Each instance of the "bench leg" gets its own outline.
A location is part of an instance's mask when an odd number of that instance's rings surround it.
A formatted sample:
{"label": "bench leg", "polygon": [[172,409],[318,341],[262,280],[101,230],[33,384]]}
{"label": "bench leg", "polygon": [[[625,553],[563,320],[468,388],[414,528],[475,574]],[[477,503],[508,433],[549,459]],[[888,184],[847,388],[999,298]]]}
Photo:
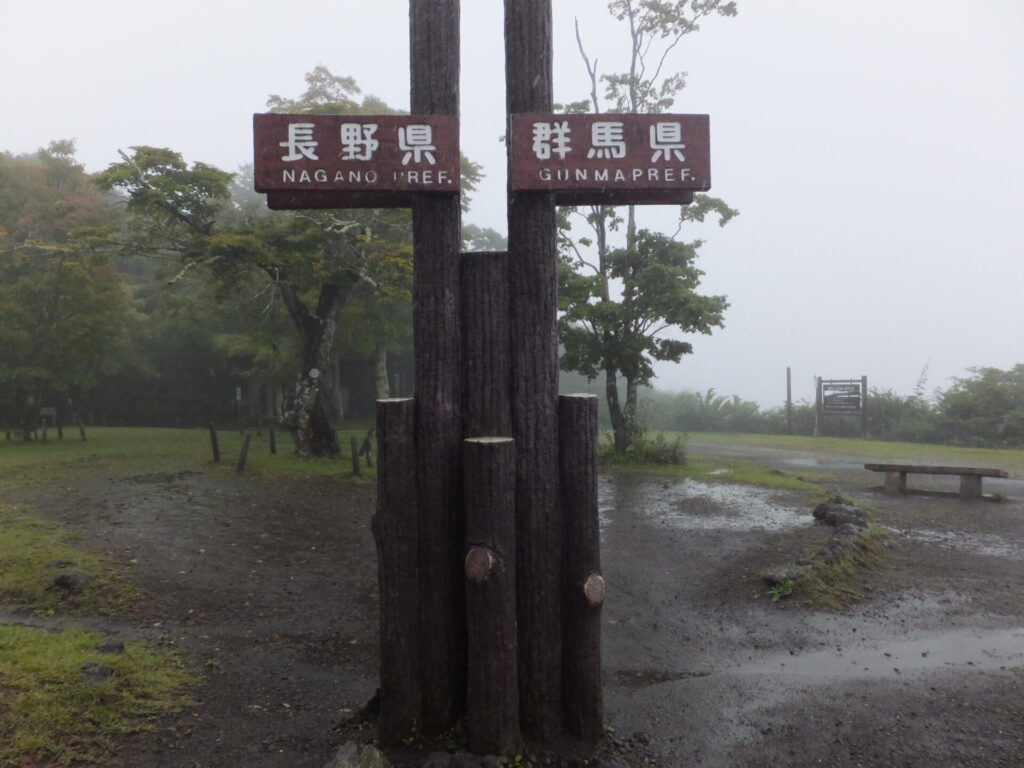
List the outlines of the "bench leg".
{"label": "bench leg", "polygon": [[906,489],[906,472],[896,471],[885,471],[885,492],[892,494],[902,494]]}
{"label": "bench leg", "polygon": [[960,497],[966,499],[977,499],[982,497],[982,477],[979,475],[960,475]]}

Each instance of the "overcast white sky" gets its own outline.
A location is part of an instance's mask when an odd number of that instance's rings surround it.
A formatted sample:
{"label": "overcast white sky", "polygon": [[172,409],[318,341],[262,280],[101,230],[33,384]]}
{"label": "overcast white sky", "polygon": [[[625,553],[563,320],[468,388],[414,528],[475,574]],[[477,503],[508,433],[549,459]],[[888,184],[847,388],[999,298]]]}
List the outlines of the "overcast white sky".
{"label": "overcast white sky", "polygon": [[[813,398],[812,377],[869,377],[869,384],[909,394],[926,364],[929,389],[946,386],[970,366],[1009,367],[1024,360],[1020,343],[1024,314],[1021,232],[1024,214],[1024,3],[1019,0],[887,0],[739,0],[739,17],[709,20],[678,49],[673,64],[690,75],[675,111],[711,114],[713,192],[742,212],[727,228],[700,229],[706,292],[727,294],[732,304],[724,330],[694,339],[695,353],[680,364],[659,367],[658,387],[736,394],[770,407],[785,400],[785,367],[792,366],[795,399]],[[101,170],[131,144],[165,146],[231,171],[252,159],[251,114],[264,109],[268,94],[296,96],[304,90],[303,74],[318,64],[356,78],[363,89],[398,107],[408,107],[407,0],[309,0],[298,5],[264,0],[89,0],[36,0],[3,5],[4,44],[0,47],[0,151],[31,152],[53,139],[74,138],[88,171]],[[505,231],[504,201],[502,4],[500,0],[463,1],[463,150],[489,174],[466,221]],[[628,50],[623,30],[607,16],[604,0],[555,0],[556,99],[584,99],[588,89],[572,31],[573,18],[580,18],[589,51],[605,72],[620,68]],[[670,208],[647,208],[641,223],[672,231],[678,211]]]}

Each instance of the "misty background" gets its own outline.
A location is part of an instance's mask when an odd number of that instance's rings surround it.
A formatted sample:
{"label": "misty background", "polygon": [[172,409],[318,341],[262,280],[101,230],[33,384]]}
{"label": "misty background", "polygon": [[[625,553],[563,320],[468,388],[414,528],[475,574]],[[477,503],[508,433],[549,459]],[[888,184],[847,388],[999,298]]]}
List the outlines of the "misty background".
{"label": "misty background", "polygon": [[[673,110],[711,114],[713,192],[742,214],[726,227],[691,228],[682,238],[701,238],[702,293],[729,295],[725,329],[691,339],[695,352],[678,365],[658,365],[657,387],[734,394],[770,407],[784,401],[786,366],[793,367],[794,399],[813,399],[813,376],[868,378],[869,385],[909,394],[927,368],[927,391],[944,388],[974,365],[1009,368],[1022,359],[1016,343],[1022,318],[1019,225],[1024,197],[1024,49],[1024,6],[1016,0],[827,3],[811,0],[744,0],[735,19],[711,18],[675,50],[671,66],[689,73],[688,85]],[[27,154],[55,139],[76,139],[79,159],[90,172],[103,170],[131,145],[164,146],[231,172],[252,159],[251,117],[273,93],[292,97],[304,89],[303,75],[320,63],[396,107],[408,108],[408,0],[309,2],[297,7],[259,1],[157,3],[42,0],[4,7],[5,44],[0,50],[0,84],[5,95],[0,150]],[[504,83],[501,1],[473,0],[463,3],[462,145],[487,174],[464,221],[505,232]],[[556,100],[585,99],[589,88],[572,27],[578,18],[587,52],[604,72],[621,71],[628,55],[627,32],[607,14],[603,0],[555,0]],[[640,225],[674,232],[679,210],[652,206],[641,211]]]}

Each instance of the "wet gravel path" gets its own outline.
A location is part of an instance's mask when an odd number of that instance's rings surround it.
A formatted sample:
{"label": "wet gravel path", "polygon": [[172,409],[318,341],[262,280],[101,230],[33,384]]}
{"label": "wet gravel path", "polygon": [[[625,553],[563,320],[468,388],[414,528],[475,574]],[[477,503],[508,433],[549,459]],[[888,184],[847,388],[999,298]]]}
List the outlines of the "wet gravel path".
{"label": "wet gravel path", "polygon": [[[800,495],[607,473],[601,479],[603,566],[609,589],[604,618],[606,718],[621,739],[637,735],[636,759],[664,766],[1019,766],[1024,764],[1024,490],[1018,480],[1002,481],[1011,500],[1001,504],[934,497],[885,497],[855,460],[826,461],[794,452],[745,450],[742,455],[794,474],[812,470],[873,507],[876,520],[890,529],[882,562],[855,580],[862,599],[836,611],[798,600],[772,603],[758,573],[819,548],[830,531],[813,523],[809,502]],[[131,768],[200,768],[239,764],[256,768],[322,766],[340,741],[372,731],[338,724],[366,702],[376,686],[376,559],[369,527],[374,488],[317,481],[276,485],[190,470],[170,474],[104,477],[7,494],[5,498],[67,525],[88,547],[102,549],[124,563],[151,599],[118,630],[185,651],[206,674],[200,707],[162,733],[130,740],[114,756]]]}

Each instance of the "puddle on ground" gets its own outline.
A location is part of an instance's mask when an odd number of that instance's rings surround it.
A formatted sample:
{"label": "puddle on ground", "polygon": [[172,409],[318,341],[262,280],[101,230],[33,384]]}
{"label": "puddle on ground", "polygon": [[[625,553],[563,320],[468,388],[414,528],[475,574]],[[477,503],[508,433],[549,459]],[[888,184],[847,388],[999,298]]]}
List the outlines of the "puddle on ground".
{"label": "puddle on ground", "polygon": [[969,668],[984,671],[1024,666],[1024,627],[1000,630],[964,629],[910,639],[880,643],[870,646],[862,646],[799,654],[774,656],[731,669],[718,669],[722,672],[742,674],[768,674],[815,678],[894,677],[915,672]]}
{"label": "puddle on ground", "polygon": [[912,530],[887,527],[886,529],[894,534],[915,540],[935,544],[942,547],[979,555],[1006,558],[1024,558],[1024,548],[1019,543],[991,534],[978,534],[962,532],[945,532],[930,530]]}
{"label": "puddle on ground", "polygon": [[686,530],[749,530],[780,531],[808,525],[812,520],[808,510],[801,510],[778,502],[778,493],[751,486],[722,483],[706,483],[692,480],[636,483],[617,485],[603,477],[599,483],[599,515],[602,529],[606,526],[617,505],[627,505],[652,521],[669,527]]}

